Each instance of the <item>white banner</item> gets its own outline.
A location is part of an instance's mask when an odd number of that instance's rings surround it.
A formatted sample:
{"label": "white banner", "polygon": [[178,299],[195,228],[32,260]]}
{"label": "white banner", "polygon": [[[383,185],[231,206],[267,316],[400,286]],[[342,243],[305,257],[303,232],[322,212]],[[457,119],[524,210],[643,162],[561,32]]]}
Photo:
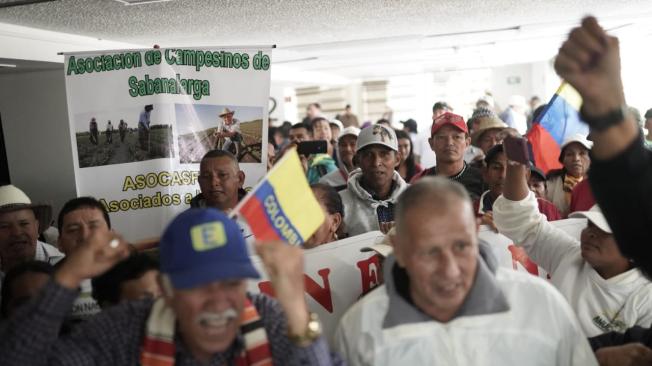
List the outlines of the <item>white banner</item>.
{"label": "white banner", "polygon": [[89,195],[100,199],[110,212],[113,223],[131,241],[158,236],[169,220],[187,207],[191,200],[198,192],[198,163],[206,151],[217,148],[230,151],[236,155],[246,176],[245,186],[253,186],[266,172],[267,147],[268,105],[270,81],[271,47],[232,47],[226,48],[127,50],[71,54],[65,56],[66,85],[77,194],[81,196]]}
{"label": "white banner", "polygon": [[[305,251],[305,270],[306,298],[311,311],[318,314],[323,325],[324,333],[330,342],[339,322],[346,310],[364,294],[380,284],[380,261],[374,252],[363,252],[359,250],[381,241],[383,237],[382,233],[375,231],[324,245]],[[511,240],[502,235],[495,233],[484,226],[480,229],[479,237],[490,244],[498,260],[500,266],[526,272],[546,278],[547,273],[530,260],[521,249],[514,246]],[[263,277],[259,282],[250,281],[249,290],[254,293],[262,292],[273,295],[273,290],[258,257],[252,257],[255,265]],[[582,229],[586,226],[586,219],[569,219],[552,222],[553,225],[578,238]]]}

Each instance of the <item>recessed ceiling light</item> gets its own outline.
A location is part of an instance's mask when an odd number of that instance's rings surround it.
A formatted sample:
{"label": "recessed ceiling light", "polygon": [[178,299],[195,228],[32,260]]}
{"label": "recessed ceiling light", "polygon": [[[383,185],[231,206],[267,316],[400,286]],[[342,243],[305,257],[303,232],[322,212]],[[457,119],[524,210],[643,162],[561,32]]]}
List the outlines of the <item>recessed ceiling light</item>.
{"label": "recessed ceiling light", "polygon": [[18,65],[12,64],[4,64],[0,63],[0,68],[16,68],[17,66]]}
{"label": "recessed ceiling light", "polygon": [[142,5],[156,3],[173,1],[171,0],[114,0],[124,5]]}

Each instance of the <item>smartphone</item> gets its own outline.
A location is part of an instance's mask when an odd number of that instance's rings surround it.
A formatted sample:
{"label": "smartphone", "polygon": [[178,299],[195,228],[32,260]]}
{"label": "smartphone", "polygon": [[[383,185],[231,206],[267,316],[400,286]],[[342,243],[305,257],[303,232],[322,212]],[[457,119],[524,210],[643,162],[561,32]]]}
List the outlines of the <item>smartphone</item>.
{"label": "smartphone", "polygon": [[298,154],[306,156],[316,154],[327,153],[327,142],[323,140],[316,141],[306,141],[298,143],[297,152]]}
{"label": "smartphone", "polygon": [[511,160],[527,166],[531,165],[530,164],[529,155],[529,151],[527,141],[523,138],[519,137],[507,136],[503,141],[503,143],[505,154],[508,160]]}

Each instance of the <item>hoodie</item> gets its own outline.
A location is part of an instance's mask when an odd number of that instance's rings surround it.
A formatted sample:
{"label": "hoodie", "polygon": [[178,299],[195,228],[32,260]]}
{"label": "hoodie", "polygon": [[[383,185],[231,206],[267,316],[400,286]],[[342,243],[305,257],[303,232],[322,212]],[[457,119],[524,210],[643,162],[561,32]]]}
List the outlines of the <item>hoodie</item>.
{"label": "hoodie", "polygon": [[347,185],[347,189],[339,192],[344,206],[344,216],[345,228],[350,236],[359,235],[371,231],[380,230],[379,221],[385,222],[394,221],[393,211],[397,198],[408,185],[400,176],[397,171],[393,171],[393,187],[389,198],[385,200],[379,200],[373,197],[373,195],[364,189],[360,184],[362,177],[362,172],[359,168],[350,173]]}

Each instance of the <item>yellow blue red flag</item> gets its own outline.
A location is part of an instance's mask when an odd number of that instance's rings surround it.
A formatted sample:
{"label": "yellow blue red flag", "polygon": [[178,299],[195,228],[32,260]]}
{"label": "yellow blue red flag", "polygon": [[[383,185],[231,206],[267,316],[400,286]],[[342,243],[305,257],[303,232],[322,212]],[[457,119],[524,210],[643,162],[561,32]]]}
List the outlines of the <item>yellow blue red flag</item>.
{"label": "yellow blue red flag", "polygon": [[233,213],[246,221],[257,240],[282,240],[294,245],[299,245],[306,241],[318,228],[325,218],[321,207],[309,186],[298,155],[296,149],[292,149],[278,162],[274,166],[262,180],[234,209]]}

